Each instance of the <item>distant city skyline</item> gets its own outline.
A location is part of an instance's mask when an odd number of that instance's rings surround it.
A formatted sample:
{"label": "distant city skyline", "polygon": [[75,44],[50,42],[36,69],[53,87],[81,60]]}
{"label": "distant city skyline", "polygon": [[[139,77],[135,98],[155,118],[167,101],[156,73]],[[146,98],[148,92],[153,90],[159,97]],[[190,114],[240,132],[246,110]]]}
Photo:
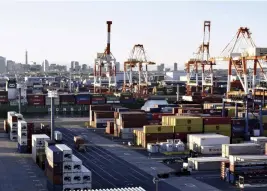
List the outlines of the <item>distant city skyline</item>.
{"label": "distant city skyline", "polygon": [[[111,51],[117,60],[122,64],[128,57],[134,44],[143,44],[150,59],[158,64],[164,63],[166,67],[173,68],[174,62],[178,63],[178,68],[182,69],[186,60],[190,59],[197,48],[201,44],[203,33],[203,24],[204,20],[211,20],[211,41],[210,48],[211,56],[218,56],[224,47],[228,44],[235,34],[240,26],[250,27],[255,44],[261,47],[267,47],[267,40],[265,37],[265,32],[267,25],[265,19],[267,15],[265,9],[267,2],[212,2],[208,1],[204,2],[154,2],[150,1],[146,2],[95,2],[8,2],[1,2],[0,22],[1,23],[0,38],[1,43],[0,50],[0,56],[4,57],[8,60],[12,60],[19,63],[25,63],[25,50],[28,49],[28,62],[34,61],[41,65],[45,59],[52,63],[65,65],[69,68],[72,60],[77,60],[81,65],[86,64],[92,68],[97,52],[103,52],[106,46],[107,31],[106,20],[112,20],[113,22],[111,29]],[[219,67],[226,68],[226,64],[220,64]]]}

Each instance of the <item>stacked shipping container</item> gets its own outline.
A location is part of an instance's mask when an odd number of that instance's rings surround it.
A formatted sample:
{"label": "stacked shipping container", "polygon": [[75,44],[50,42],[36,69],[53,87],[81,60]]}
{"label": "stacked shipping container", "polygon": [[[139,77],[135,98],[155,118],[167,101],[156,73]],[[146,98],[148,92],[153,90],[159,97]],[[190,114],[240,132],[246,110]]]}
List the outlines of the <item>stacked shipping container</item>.
{"label": "stacked shipping container", "polygon": [[6,91],[0,91],[0,104],[4,104],[8,103],[8,92]]}
{"label": "stacked shipping container", "polygon": [[76,100],[75,99],[74,95],[72,94],[61,94],[60,96],[59,94],[60,105],[74,105]]}
{"label": "stacked shipping container", "polygon": [[91,97],[91,102],[89,102],[93,105],[97,105],[104,104],[106,103],[106,99],[103,95],[99,94],[92,94],[90,95]]}
{"label": "stacked shipping container", "polygon": [[55,145],[51,145],[46,148],[46,153],[47,157],[46,162],[45,173],[48,178],[47,185],[48,191],[61,190],[88,190],[92,188],[92,172],[82,165],[82,161],[74,155],[72,154],[72,150],[64,144],[57,144]]}
{"label": "stacked shipping container", "polygon": [[225,117],[204,117],[203,119],[204,129],[203,127],[204,133],[216,133],[227,136],[231,137],[231,118]]}
{"label": "stacked shipping container", "polygon": [[[115,131],[115,134],[117,134],[123,139],[133,139],[133,130],[136,129],[142,129],[144,125],[148,124],[146,113],[142,112],[129,112],[125,111],[127,112],[120,112],[118,118],[113,122],[117,125],[114,126],[116,127],[114,131]],[[139,120],[136,120],[137,119]]]}
{"label": "stacked shipping container", "polygon": [[32,138],[32,157],[34,161],[40,168],[44,170],[45,166],[45,161],[46,157],[45,152],[45,141],[49,140],[50,139],[47,135],[43,134],[34,135],[33,133]]}
{"label": "stacked shipping container", "polygon": [[27,98],[28,105],[33,106],[44,106],[45,104],[45,95],[41,94],[40,95],[36,94],[29,94],[28,93]]}
{"label": "stacked shipping container", "polygon": [[95,126],[95,123],[94,118],[95,120],[94,113],[96,111],[111,111],[111,105],[90,105],[89,112],[89,120],[90,126],[93,126],[91,127]]}
{"label": "stacked shipping container", "polygon": [[16,116],[16,112],[12,111],[11,111],[7,113],[7,121],[9,129],[10,139],[12,141],[13,141],[17,142],[17,138],[18,134],[17,129],[18,131],[18,117]]}

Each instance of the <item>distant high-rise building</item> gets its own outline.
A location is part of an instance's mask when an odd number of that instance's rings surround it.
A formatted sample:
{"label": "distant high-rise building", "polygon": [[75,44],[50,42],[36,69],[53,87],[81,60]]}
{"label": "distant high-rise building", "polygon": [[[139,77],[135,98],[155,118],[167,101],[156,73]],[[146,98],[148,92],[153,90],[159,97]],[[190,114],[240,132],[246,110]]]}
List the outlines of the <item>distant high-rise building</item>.
{"label": "distant high-rise building", "polygon": [[79,62],[77,61],[71,61],[71,69],[70,67],[71,71],[79,71],[81,67],[79,66]]}
{"label": "distant high-rise building", "polygon": [[5,73],[6,71],[6,58],[0,56],[0,73]]}
{"label": "distant high-rise building", "polygon": [[157,66],[157,70],[160,71],[164,71],[165,65],[164,67],[164,63],[161,63],[161,64]]}
{"label": "distant high-rise building", "polygon": [[28,64],[28,53],[26,49],[25,56],[25,64]]}
{"label": "distant high-rise building", "polygon": [[48,60],[44,60],[43,65],[43,71],[45,72],[49,71],[49,64]]}
{"label": "distant high-rise building", "polygon": [[177,71],[178,69],[178,64],[176,63],[174,63],[174,71]]}
{"label": "distant high-rise building", "polygon": [[85,71],[89,70],[88,69],[86,64],[83,64],[82,66],[82,70]]}
{"label": "distant high-rise building", "polygon": [[6,70],[10,72],[14,71],[15,67],[15,62],[11,60],[8,60],[6,61],[7,65]]}
{"label": "distant high-rise building", "polygon": [[116,67],[116,72],[119,72],[120,70],[120,63],[118,62],[117,61],[115,65]]}

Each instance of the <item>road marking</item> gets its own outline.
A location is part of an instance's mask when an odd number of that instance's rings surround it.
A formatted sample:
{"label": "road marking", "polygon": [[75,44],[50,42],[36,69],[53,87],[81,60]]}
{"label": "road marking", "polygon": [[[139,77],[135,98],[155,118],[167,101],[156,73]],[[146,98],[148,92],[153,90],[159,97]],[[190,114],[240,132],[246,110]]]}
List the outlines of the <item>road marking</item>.
{"label": "road marking", "polygon": [[29,176],[32,178],[36,178],[38,176],[32,175],[34,176]]}
{"label": "road marking", "polygon": [[156,167],[150,167],[151,169],[156,170]]}
{"label": "road marking", "polygon": [[40,182],[40,180],[32,180],[35,182]]}
{"label": "road marking", "polygon": [[42,184],[35,184],[35,186],[43,187],[42,186],[44,185]]}
{"label": "road marking", "polygon": [[185,184],[185,186],[192,187],[196,187],[196,185],[189,183],[187,184]]}

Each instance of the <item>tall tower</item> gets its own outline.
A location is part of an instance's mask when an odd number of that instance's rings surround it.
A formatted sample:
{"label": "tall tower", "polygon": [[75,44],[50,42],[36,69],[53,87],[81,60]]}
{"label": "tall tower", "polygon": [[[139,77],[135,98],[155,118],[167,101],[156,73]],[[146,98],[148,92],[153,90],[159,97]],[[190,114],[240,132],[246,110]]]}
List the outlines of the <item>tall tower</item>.
{"label": "tall tower", "polygon": [[25,56],[25,64],[28,64],[28,53],[26,49]]}

